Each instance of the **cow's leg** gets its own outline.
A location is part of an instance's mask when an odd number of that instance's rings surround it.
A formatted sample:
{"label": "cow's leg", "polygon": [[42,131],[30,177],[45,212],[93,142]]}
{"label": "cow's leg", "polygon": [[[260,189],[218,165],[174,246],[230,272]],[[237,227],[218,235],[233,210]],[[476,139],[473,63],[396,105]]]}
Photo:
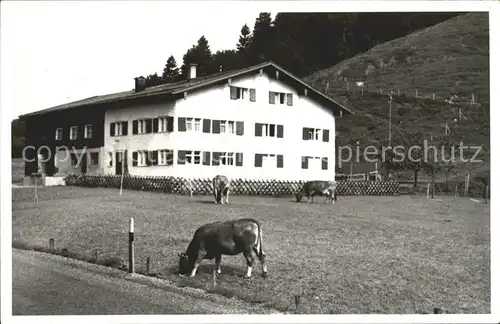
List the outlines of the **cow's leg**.
{"label": "cow's leg", "polygon": [[202,253],[199,253],[197,257],[197,258],[194,263],[193,268],[189,277],[193,277],[195,275],[198,268],[203,258]]}
{"label": "cow's leg", "polygon": [[308,195],[308,203],[307,201],[308,205],[311,201],[312,196],[310,195]]}
{"label": "cow's leg", "polygon": [[226,204],[228,204],[228,198],[230,189],[228,186],[225,191],[226,199]]}
{"label": "cow's leg", "polygon": [[213,193],[214,197],[214,203],[217,204],[217,189],[214,189]]}
{"label": "cow's leg", "polygon": [[253,249],[253,250],[257,256],[261,264],[262,271],[262,275],[264,278],[267,277],[267,271],[268,273],[267,266],[265,259],[266,256],[264,252],[263,251],[261,255],[260,256],[259,252],[255,246]]}
{"label": "cow's leg", "polygon": [[252,255],[251,250],[245,250],[243,253],[244,256],[247,262],[247,267],[246,278],[250,278],[251,276],[252,269],[254,262],[254,258]]}
{"label": "cow's leg", "polygon": [[220,274],[221,272],[221,257],[222,257],[221,255],[217,255],[215,258],[215,263],[217,271],[217,274]]}

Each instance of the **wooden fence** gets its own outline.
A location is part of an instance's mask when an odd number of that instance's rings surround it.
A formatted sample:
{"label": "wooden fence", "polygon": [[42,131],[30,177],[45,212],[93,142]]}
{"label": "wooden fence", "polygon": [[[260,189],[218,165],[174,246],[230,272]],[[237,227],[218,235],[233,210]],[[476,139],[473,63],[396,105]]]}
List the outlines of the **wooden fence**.
{"label": "wooden fence", "polygon": [[[193,195],[212,195],[212,179],[207,178],[189,179],[177,177],[149,177],[125,175],[123,178],[123,188],[126,189],[152,191],[176,194],[190,194],[192,189]],[[292,195],[300,189],[305,181],[252,180],[242,179],[231,179],[231,195],[268,196],[283,196]],[[337,195],[399,195],[399,183],[395,181],[380,181],[376,182],[370,181],[339,181],[337,184]],[[66,178],[66,184],[72,186],[91,187],[120,188],[121,176],[117,175],[86,174],[86,175],[69,174]]]}

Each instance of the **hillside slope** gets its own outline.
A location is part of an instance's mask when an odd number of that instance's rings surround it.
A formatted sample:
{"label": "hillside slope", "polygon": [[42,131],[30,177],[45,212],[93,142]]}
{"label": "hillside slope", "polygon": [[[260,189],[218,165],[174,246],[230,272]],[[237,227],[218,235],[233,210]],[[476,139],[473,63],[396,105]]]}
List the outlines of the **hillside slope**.
{"label": "hillside slope", "polygon": [[[377,138],[388,139],[389,92],[393,91],[392,112],[392,133],[404,135],[421,128],[429,135],[442,136],[447,124],[454,142],[464,141],[464,145],[482,145],[483,149],[481,155],[486,162],[476,165],[461,165],[479,173],[489,168],[490,128],[489,105],[489,32],[488,13],[467,13],[411,34],[377,46],[364,53],[306,77],[305,81],[335,98],[338,98],[357,114],[340,118],[337,125],[338,135],[336,145],[354,144],[359,140],[361,148],[376,141]],[[445,99],[453,94],[458,95],[453,104],[446,103]],[[367,170],[358,167],[354,172],[365,172],[374,168],[370,165]],[[346,165],[341,171],[346,172]],[[475,101],[471,104],[472,95]],[[362,81],[364,86],[359,86]]]}

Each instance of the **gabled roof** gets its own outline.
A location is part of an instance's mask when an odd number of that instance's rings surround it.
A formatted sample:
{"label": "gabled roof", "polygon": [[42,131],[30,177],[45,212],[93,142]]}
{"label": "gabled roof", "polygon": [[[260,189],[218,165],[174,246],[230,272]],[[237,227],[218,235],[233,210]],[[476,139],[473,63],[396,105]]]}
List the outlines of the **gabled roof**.
{"label": "gabled roof", "polygon": [[202,88],[228,79],[234,77],[257,71],[263,68],[273,67],[282,73],[300,84],[308,90],[322,98],[333,105],[341,109],[346,113],[353,114],[353,112],[338,102],[313,88],[273,62],[270,61],[242,69],[226,71],[196,78],[191,80],[186,80],[149,87],[141,91],[137,92],[133,89],[128,91],[119,92],[105,95],[91,97],[26,114],[19,116],[21,118],[37,115],[41,115],[46,113],[86,106],[91,106],[139,98],[150,97],[162,95],[175,95],[184,93],[184,92]]}

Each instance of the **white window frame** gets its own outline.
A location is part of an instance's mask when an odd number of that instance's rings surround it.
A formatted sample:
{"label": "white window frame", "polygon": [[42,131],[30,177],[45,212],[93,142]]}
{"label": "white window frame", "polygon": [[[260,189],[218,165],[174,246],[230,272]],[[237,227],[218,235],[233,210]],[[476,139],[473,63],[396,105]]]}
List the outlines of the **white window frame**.
{"label": "white window frame", "polygon": [[194,118],[186,118],[186,131],[193,131],[193,124]]}
{"label": "white window frame", "polygon": [[[278,125],[276,124],[262,124],[262,136],[269,137],[277,137],[277,131]],[[271,126],[274,126],[274,135],[270,135],[270,132]]]}
{"label": "white window frame", "polygon": [[137,129],[137,133],[140,134],[145,134],[146,132],[146,120],[140,119],[139,121],[138,119]]}
{"label": "white window frame", "polygon": [[235,121],[227,120],[220,120],[220,134],[236,134],[236,123]]}
{"label": "white window frame", "polygon": [[[78,131],[78,126],[71,126],[70,129],[69,136],[70,140],[75,140],[77,139]],[[73,131],[75,132],[74,137],[73,135]]]}
{"label": "white window frame", "polygon": [[[185,163],[187,164],[191,164],[200,165],[202,162],[201,155],[201,151],[187,151],[185,158]],[[196,157],[198,158],[198,162],[196,164]]]}
{"label": "white window frame", "polygon": [[275,154],[266,154],[262,156],[262,167],[265,168],[276,168],[277,164],[277,155]]}
{"label": "white window frame", "polygon": [[314,128],[309,128],[309,133],[308,131],[309,136],[309,140],[314,140],[318,141],[321,140],[321,135],[322,129]]}
{"label": "white window frame", "polygon": [[159,117],[158,120],[158,132],[167,132],[167,117]]}
{"label": "white window frame", "polygon": [[235,153],[233,152],[221,152],[220,155],[219,160],[220,158],[220,165],[229,166],[235,166]]}
{"label": "white window frame", "polygon": [[118,122],[113,122],[110,124],[110,128],[112,123],[113,124],[115,125],[115,133],[113,137],[118,136],[123,136],[123,131],[122,122],[120,121]]}
{"label": "white window frame", "polygon": [[146,163],[147,155],[146,151],[138,151],[138,153],[137,158],[138,156],[137,166],[146,166]]}
{"label": "white window frame", "polygon": [[55,132],[55,140],[62,140],[62,138],[63,128],[57,128]]}
{"label": "white window frame", "polygon": [[167,163],[167,156],[168,150],[164,149],[160,150],[159,149],[158,158],[158,165],[166,165]]}
{"label": "white window frame", "polygon": [[88,124],[84,126],[84,138],[92,138],[93,134],[93,129],[92,124]]}
{"label": "white window frame", "polygon": [[201,120],[203,120],[200,118],[194,118],[193,121],[193,131],[200,132],[202,131],[202,124]]}

